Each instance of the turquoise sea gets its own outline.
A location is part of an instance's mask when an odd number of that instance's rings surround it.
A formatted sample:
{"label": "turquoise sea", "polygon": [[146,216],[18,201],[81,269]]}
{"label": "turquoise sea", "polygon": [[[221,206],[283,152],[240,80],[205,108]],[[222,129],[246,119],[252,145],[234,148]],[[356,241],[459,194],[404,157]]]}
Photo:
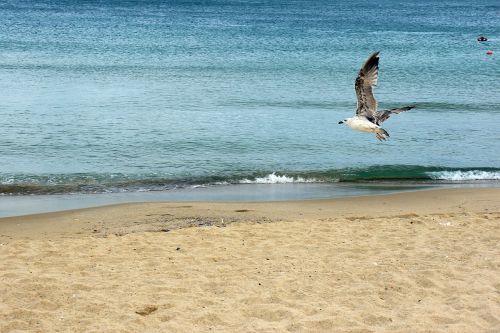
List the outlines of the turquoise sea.
{"label": "turquoise sea", "polygon": [[[499,184],[500,176],[500,5],[497,0],[473,1],[317,1],[132,1],[32,1],[8,0],[0,2],[0,191],[4,201],[12,196],[105,193],[173,192],[200,187],[218,192],[245,184],[308,183],[302,197],[315,197],[310,184],[328,184],[319,191],[327,197],[338,195],[341,183],[400,184]],[[379,85],[375,92],[380,109],[415,104],[416,108],[404,114],[394,116],[383,126],[391,135],[390,141],[379,143],[373,135],[353,131],[337,122],[353,115],[356,108],[354,80],[361,65],[373,51],[381,51]],[[480,34],[490,39],[482,44],[476,40]]]}

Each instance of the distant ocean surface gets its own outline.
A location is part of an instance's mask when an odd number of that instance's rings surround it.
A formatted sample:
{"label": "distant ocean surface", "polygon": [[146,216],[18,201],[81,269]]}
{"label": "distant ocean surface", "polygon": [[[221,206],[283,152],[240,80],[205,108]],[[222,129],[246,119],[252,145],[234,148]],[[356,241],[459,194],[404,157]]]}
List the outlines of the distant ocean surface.
{"label": "distant ocean surface", "polygon": [[[255,183],[420,182],[426,183],[457,182],[500,183],[500,4],[498,0],[468,1],[214,1],[36,1],[7,0],[0,2],[0,195],[166,191],[189,187]],[[391,136],[388,142],[378,142],[372,134],[355,132],[337,122],[354,114],[356,107],[354,80],[361,65],[373,51],[381,51],[379,85],[375,91],[381,109],[413,104],[417,107],[406,114],[393,116],[384,126]],[[476,40],[480,34],[490,39],[482,44]]]}

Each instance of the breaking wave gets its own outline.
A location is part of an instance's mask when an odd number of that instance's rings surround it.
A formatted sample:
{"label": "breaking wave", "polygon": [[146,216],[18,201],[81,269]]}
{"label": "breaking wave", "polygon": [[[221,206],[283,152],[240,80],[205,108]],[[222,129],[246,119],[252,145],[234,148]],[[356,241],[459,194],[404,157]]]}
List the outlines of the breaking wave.
{"label": "breaking wave", "polygon": [[433,179],[438,180],[446,180],[458,182],[463,181],[486,180],[500,180],[500,171],[491,171],[473,170],[463,171],[459,170],[457,171],[447,171],[429,172],[429,176]]}
{"label": "breaking wave", "polygon": [[234,184],[273,184],[306,183],[367,182],[375,183],[380,182],[445,183],[496,182],[500,181],[500,168],[453,168],[426,166],[404,165],[379,165],[360,168],[345,168],[324,170],[302,171],[259,171],[243,173],[230,173],[206,176],[186,176],[172,177],[172,175],[154,173],[148,174],[90,173],[60,174],[0,174],[0,195],[62,194],[67,193],[106,193],[129,192],[160,191],[174,190],[180,188],[195,188],[213,186],[226,186]]}
{"label": "breaking wave", "polygon": [[257,177],[253,180],[249,179],[243,179],[238,182],[244,184],[274,184],[295,183],[311,183],[318,182],[318,180],[314,178],[304,178],[300,176],[295,177],[291,176],[275,174],[277,173],[275,172],[267,175],[263,177]]}

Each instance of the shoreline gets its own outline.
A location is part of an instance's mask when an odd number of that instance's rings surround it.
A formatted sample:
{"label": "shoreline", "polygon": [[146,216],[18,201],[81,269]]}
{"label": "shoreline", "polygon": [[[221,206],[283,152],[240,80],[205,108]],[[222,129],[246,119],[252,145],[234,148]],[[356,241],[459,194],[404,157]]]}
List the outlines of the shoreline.
{"label": "shoreline", "polygon": [[282,201],[246,201],[212,202],[208,201],[198,202],[191,201],[179,202],[136,202],[122,203],[68,210],[0,218],[0,243],[19,236],[30,238],[34,236],[48,238],[62,236],[66,237],[88,235],[92,236],[123,235],[129,233],[168,230],[199,226],[222,226],[236,222],[256,222],[260,223],[312,218],[340,218],[360,215],[372,217],[406,214],[434,214],[446,211],[455,213],[464,211],[481,212],[500,204],[500,188],[490,187],[486,188],[466,188],[424,189],[395,193],[334,198]]}
{"label": "shoreline", "polygon": [[115,193],[84,193],[62,194],[32,195],[0,195],[0,218],[67,211],[79,209],[93,208],[119,204],[155,202],[274,202],[330,199],[379,195],[437,189],[459,188],[500,188],[500,183],[494,182],[453,183],[363,182],[344,182],[342,183],[301,183],[269,184],[239,184],[208,186],[200,186],[162,191],[131,192]]}
{"label": "shoreline", "polygon": [[479,189],[444,189],[347,198],[278,202],[244,202],[136,203],[0,219],[0,323],[0,331],[49,332],[67,331],[76,332],[192,332],[196,331],[241,332],[497,332],[500,325],[500,303],[499,290],[500,258],[498,225],[500,221],[500,188]]}

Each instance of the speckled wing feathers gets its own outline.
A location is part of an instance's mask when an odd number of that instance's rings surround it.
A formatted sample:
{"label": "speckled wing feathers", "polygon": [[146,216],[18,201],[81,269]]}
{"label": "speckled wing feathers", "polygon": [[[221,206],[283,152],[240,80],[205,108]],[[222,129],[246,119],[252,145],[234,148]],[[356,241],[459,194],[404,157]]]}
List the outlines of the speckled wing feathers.
{"label": "speckled wing feathers", "polygon": [[377,85],[378,79],[379,52],[375,52],[369,57],[360,70],[355,82],[355,87],[357,98],[357,108],[356,115],[365,117],[369,120],[375,123],[376,112],[377,108],[377,102],[373,94],[372,87]]}

